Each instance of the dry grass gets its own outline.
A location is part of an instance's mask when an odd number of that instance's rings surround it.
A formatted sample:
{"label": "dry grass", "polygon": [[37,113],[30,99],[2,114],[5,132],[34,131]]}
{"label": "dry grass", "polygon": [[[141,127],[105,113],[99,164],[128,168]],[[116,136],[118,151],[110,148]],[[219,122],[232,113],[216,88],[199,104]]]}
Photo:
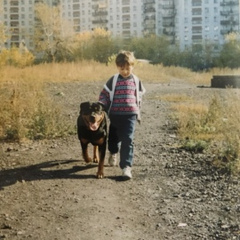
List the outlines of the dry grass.
{"label": "dry grass", "polygon": [[80,63],[57,63],[43,64],[31,66],[22,69],[11,67],[5,67],[0,70],[1,81],[8,81],[22,79],[26,80],[27,79],[31,81],[40,82],[61,82],[84,81],[95,81],[104,80],[109,78],[109,74],[113,74],[115,70],[105,65],[94,62],[82,62]]}
{"label": "dry grass", "polygon": [[[59,137],[68,134],[75,133],[75,129],[62,119],[61,106],[56,107],[56,104],[51,101],[44,91],[44,83],[53,82],[69,82],[76,81],[80,82],[95,81],[105,81],[116,72],[116,68],[113,63],[108,66],[94,62],[80,62],[78,63],[60,63],[44,64],[26,67],[21,69],[7,66],[0,69],[0,139],[7,140],[39,139],[46,138]],[[189,144],[189,148],[197,148],[203,150],[206,148],[206,144],[216,156],[216,160],[214,163],[218,166],[224,166],[234,170],[240,173],[240,123],[240,98],[237,90],[229,89],[224,97],[215,95],[209,102],[199,102],[199,96],[192,96],[190,97],[184,94],[167,94],[153,97],[157,100],[164,100],[174,103],[175,116],[177,120],[177,128],[180,136],[184,139],[188,139],[194,142],[194,144]],[[232,75],[240,74],[240,70],[222,69],[213,69],[209,72],[201,73],[194,73],[187,69],[176,67],[164,67],[161,65],[153,65],[142,63],[138,63],[134,69],[134,73],[138,75],[140,79],[146,82],[169,83],[172,79],[184,81],[197,85],[210,85],[212,75]]]}
{"label": "dry grass", "polygon": [[189,150],[191,144],[192,150],[201,145],[201,150],[208,148],[211,153],[215,155],[215,159],[214,164],[219,167],[226,168],[232,172],[239,173],[240,171],[240,103],[240,96],[238,90],[230,89],[226,89],[226,94],[223,96],[217,94],[212,97],[208,103],[205,101],[196,103],[178,104],[173,105],[176,121],[177,119],[177,129],[180,137],[186,141],[184,143]]}
{"label": "dry grass", "polygon": [[165,94],[160,96],[155,96],[155,99],[157,99],[170,102],[183,102],[190,101],[193,99],[185,94]]}

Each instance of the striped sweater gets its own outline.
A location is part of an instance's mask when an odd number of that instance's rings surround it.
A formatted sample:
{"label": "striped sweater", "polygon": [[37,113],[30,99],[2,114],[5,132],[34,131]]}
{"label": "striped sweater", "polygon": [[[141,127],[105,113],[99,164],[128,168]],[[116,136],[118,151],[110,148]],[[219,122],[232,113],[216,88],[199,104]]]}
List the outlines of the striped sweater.
{"label": "striped sweater", "polygon": [[[113,100],[111,103],[110,94],[111,90],[112,92],[113,82],[114,76],[112,77],[108,80],[100,94],[99,98],[99,102],[101,102],[105,107],[109,115],[139,115],[140,111],[140,106],[142,98],[142,96],[145,92],[145,90],[141,82],[140,81],[136,81],[136,76],[132,74],[128,78],[124,78],[120,75],[118,75],[118,76],[113,96]],[[139,87],[136,86],[136,84],[139,84]],[[137,100],[137,96],[138,95],[138,102]],[[137,94],[137,90],[138,90],[138,94]]]}

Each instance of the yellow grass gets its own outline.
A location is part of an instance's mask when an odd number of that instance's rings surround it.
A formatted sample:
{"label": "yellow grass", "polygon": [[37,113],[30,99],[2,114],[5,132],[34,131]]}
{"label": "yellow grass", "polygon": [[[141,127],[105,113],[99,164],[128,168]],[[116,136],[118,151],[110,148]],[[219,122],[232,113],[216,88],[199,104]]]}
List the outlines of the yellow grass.
{"label": "yellow grass", "polygon": [[171,102],[183,102],[192,100],[193,99],[185,94],[165,94],[163,95],[154,97],[157,99],[166,101]]}
{"label": "yellow grass", "polygon": [[[44,83],[51,82],[72,82],[105,81],[117,71],[116,67],[113,63],[108,66],[100,63],[83,61],[76,63],[56,63],[35,65],[23,68],[18,68],[7,66],[0,69],[0,139],[21,140],[25,138],[35,139],[40,138],[58,137],[65,134],[74,133],[75,130],[64,121],[61,117],[61,110],[48,97],[44,91]],[[232,163],[234,158],[234,167],[240,171],[240,165],[239,161],[240,151],[240,102],[238,90],[229,89],[223,99],[221,96],[214,96],[211,102],[199,102],[199,96],[188,96],[184,94],[167,94],[159,96],[154,96],[154,99],[168,101],[174,103],[173,107],[178,124],[177,128],[181,137],[201,141],[209,141],[214,142],[214,149],[215,153],[219,158]],[[172,79],[184,81],[197,85],[210,85],[212,76],[215,75],[240,75],[240,69],[235,70],[229,69],[213,69],[209,72],[197,73],[191,71],[187,69],[176,67],[164,67],[161,65],[153,65],[142,63],[137,63],[134,69],[134,73],[138,75],[141,80],[145,82],[169,83]]]}

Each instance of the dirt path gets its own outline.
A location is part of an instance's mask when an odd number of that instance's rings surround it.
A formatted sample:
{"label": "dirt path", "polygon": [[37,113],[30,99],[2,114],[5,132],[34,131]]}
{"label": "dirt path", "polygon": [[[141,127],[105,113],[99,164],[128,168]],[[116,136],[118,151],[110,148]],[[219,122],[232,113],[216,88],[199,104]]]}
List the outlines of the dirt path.
{"label": "dirt path", "polygon": [[[169,130],[168,119],[169,105],[156,99],[160,94],[186,92],[186,94],[209,94],[210,89],[198,89],[194,86],[174,82],[169,85],[153,84],[145,84],[147,91],[144,103],[142,116],[143,120],[142,124],[137,126],[135,142],[135,159],[133,171],[133,179],[125,182],[120,181],[121,170],[117,167],[105,167],[105,178],[101,180],[95,179],[96,165],[85,165],[82,159],[79,145],[76,135],[61,139],[21,144],[21,145],[6,143],[0,145],[1,166],[0,179],[0,239],[17,240],[21,239],[40,240],[96,240],[118,240],[122,239],[141,240],[147,240],[176,239],[180,240],[193,239],[240,239],[240,219],[239,178],[233,178],[217,173],[207,163],[212,157],[202,154],[193,155],[178,148],[178,141],[174,133]],[[86,100],[95,100],[101,88],[102,84],[93,87],[94,83],[83,84],[77,83],[48,85],[50,94],[63,106],[65,115],[71,119],[74,125],[77,116],[79,103]]]}

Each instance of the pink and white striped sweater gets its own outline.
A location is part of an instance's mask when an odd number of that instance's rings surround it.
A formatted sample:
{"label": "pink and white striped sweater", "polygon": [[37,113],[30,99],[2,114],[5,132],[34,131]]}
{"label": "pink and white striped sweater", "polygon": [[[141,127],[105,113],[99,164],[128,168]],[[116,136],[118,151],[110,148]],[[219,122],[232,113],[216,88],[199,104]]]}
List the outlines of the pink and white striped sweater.
{"label": "pink and white striped sweater", "polygon": [[[120,75],[119,74],[116,82],[115,89],[113,95],[113,99],[111,103],[110,93],[112,90],[113,86],[113,82],[114,76],[112,77],[108,80],[100,94],[99,98],[99,102],[101,102],[105,107],[109,115],[139,115],[142,96],[145,92],[145,90],[141,82],[137,79],[139,81],[136,81],[136,76],[132,74],[128,78],[124,78]],[[139,84],[138,88],[137,84]]]}

